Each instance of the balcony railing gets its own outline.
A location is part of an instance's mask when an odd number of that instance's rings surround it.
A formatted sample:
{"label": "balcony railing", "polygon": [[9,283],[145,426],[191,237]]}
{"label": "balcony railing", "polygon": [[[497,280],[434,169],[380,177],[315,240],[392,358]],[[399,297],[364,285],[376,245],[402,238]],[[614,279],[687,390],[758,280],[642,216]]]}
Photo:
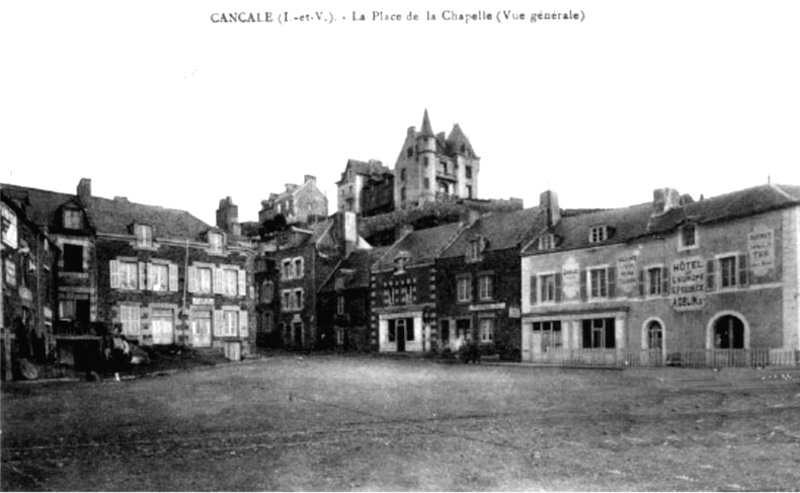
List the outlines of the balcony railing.
{"label": "balcony railing", "polygon": [[756,349],[726,349],[669,351],[665,357],[660,349],[648,350],[624,349],[572,349],[550,348],[543,352],[530,355],[532,363],[562,366],[593,367],[642,367],[675,366],[695,368],[746,367],[754,368],[772,366],[800,366],[800,351],[762,348]]}

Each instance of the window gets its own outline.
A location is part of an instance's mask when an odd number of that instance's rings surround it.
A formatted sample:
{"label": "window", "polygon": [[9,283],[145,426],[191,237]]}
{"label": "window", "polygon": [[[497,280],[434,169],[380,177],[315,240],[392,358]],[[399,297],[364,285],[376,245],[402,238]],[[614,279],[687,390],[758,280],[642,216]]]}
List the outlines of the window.
{"label": "window", "polygon": [[411,147],[410,146],[407,150],[407,158],[411,158],[413,155],[413,148]]}
{"label": "window", "polygon": [[736,285],[736,256],[731,256],[729,257],[724,257],[719,259],[720,271],[720,288],[735,287]]}
{"label": "window", "polygon": [[63,227],[67,229],[82,229],[82,214],[80,210],[72,209],[63,209]]}
{"label": "window", "polygon": [[302,278],[304,274],[304,265],[303,260],[302,258],[298,258],[294,260],[294,274],[296,278]]}
{"label": "window", "polygon": [[615,348],[615,318],[599,318],[597,319],[587,319],[582,321],[583,348]]}
{"label": "window", "polygon": [[221,253],[223,248],[223,235],[219,233],[209,233],[208,237],[211,251],[214,253]]}
{"label": "window", "polygon": [[16,264],[12,258],[8,258],[4,260],[5,268],[5,281],[10,287],[15,287],[17,282],[16,279]]}
{"label": "window", "polygon": [[403,305],[411,303],[411,285],[396,285],[391,288],[391,303],[394,305]]}
{"label": "window", "polygon": [[239,312],[231,310],[226,310],[223,312],[224,320],[222,331],[222,336],[233,337],[237,336],[238,332],[239,318]]}
{"label": "window", "polygon": [[140,322],[141,318],[140,315],[140,307],[136,306],[121,305],[120,308],[120,320],[122,327],[122,335],[138,337],[140,334],[141,327]]}
{"label": "window", "polygon": [[406,199],[406,190],[405,188],[401,188],[401,201],[405,201]]}
{"label": "window", "polygon": [[285,290],[281,292],[282,296],[282,309],[286,311],[291,311],[293,308],[291,303],[292,299],[291,292],[290,290]]}
{"label": "window", "polygon": [[197,283],[198,293],[212,293],[212,268],[196,268],[197,276]]}
{"label": "window", "polygon": [[337,314],[340,315],[344,315],[345,311],[345,298],[342,294],[337,297]]}
{"label": "window", "polygon": [[450,339],[450,320],[441,320],[439,326],[439,330],[440,338],[442,342],[448,342]]}
{"label": "window", "polygon": [[119,261],[119,278],[120,280],[119,285],[120,289],[138,289],[138,266],[137,262],[133,262]]}
{"label": "window", "polygon": [[148,277],[150,290],[155,291],[168,291],[168,266],[161,264],[150,264],[149,267]]}
{"label": "window", "polygon": [[664,275],[663,271],[661,267],[654,267],[647,270],[648,285],[648,289],[647,293],[651,296],[658,296],[666,294],[663,289]]}
{"label": "window", "polygon": [[647,330],[647,344],[648,349],[663,349],[663,329],[661,325],[658,321],[652,321],[648,323]]}
{"label": "window", "polygon": [[480,341],[484,343],[492,342],[494,338],[494,319],[490,318],[484,318],[479,320],[480,336]]}
{"label": "window", "polygon": [[63,246],[64,266],[64,271],[77,273],[84,272],[83,261],[83,246],[74,244],[65,243]]}
{"label": "window", "polygon": [[424,165],[426,168],[429,164],[429,158],[430,157],[426,156],[424,158]]}
{"label": "window", "polygon": [[400,179],[401,181],[405,181],[406,179],[406,169],[404,168],[400,170]]}
{"label": "window", "polygon": [[[428,177],[424,178],[424,189],[426,189],[426,190],[430,188],[430,181]],[[426,159],[427,161],[427,158]]]}
{"label": "window", "polygon": [[469,245],[468,256],[468,261],[479,261],[481,258],[481,254],[482,250],[483,242],[482,238],[477,238],[470,241]]}
{"label": "window", "polygon": [[493,275],[483,275],[478,278],[479,296],[479,300],[491,300],[493,297]]}
{"label": "window", "polygon": [[472,179],[472,166],[468,165],[466,166],[465,167],[465,175],[466,179]]}
{"label": "window", "polygon": [[608,237],[608,230],[607,226],[603,225],[601,226],[595,226],[590,229],[590,233],[589,240],[590,243],[597,243],[605,241]]}
{"label": "window", "polygon": [[473,196],[472,187],[471,185],[467,185],[466,188],[467,194],[467,198],[472,198]]}
{"label": "window", "polygon": [[271,303],[273,299],[274,293],[274,284],[270,281],[265,281],[262,283],[261,296],[261,301],[264,303]]}
{"label": "window", "polygon": [[135,225],[134,229],[136,238],[137,246],[144,247],[152,247],[153,238],[152,227],[147,225]]}
{"label": "window", "polygon": [[285,279],[291,279],[292,277],[292,262],[290,259],[286,259],[282,261],[282,278]]}
{"label": "window", "polygon": [[223,269],[223,294],[229,296],[237,296],[238,271],[234,269]]}
{"label": "window", "polygon": [[461,277],[457,279],[457,300],[460,302],[467,302],[471,301],[471,285],[470,287],[471,281],[469,277]]}
{"label": "window", "polygon": [[562,347],[562,341],[561,322],[557,320],[553,321],[548,321],[534,322],[532,328],[534,332],[541,333],[541,347],[544,352],[550,349],[557,349]]}
{"label": "window", "polygon": [[400,334],[405,334],[405,341],[414,341],[415,339],[413,319],[406,319],[397,319],[396,324],[397,332]]}
{"label": "window", "polygon": [[302,289],[298,289],[294,291],[294,307],[292,307],[296,310],[302,310],[303,308],[303,291]]}
{"label": "window", "polygon": [[395,267],[395,274],[401,274],[405,272],[406,265],[408,258],[404,255],[400,255],[394,259]]}
{"label": "window", "polygon": [[696,226],[693,224],[687,224],[680,228],[679,232],[680,244],[680,249],[688,249],[697,247],[697,235]]}
{"label": "window", "polygon": [[556,278],[555,274],[549,274],[540,276],[540,298],[541,302],[552,302],[556,301]]}
{"label": "window", "polygon": [[590,278],[591,298],[602,298],[608,296],[608,280],[606,268],[601,268],[597,269],[591,269],[589,273]]}
{"label": "window", "polygon": [[549,250],[553,249],[555,245],[554,238],[553,234],[545,234],[539,238],[539,250]]}

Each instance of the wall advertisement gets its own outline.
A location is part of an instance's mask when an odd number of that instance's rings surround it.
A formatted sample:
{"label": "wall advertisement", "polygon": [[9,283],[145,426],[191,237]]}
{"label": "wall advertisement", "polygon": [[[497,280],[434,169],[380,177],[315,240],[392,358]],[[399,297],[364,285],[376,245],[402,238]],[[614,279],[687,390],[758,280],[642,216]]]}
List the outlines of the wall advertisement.
{"label": "wall advertisement", "polygon": [[689,258],[677,260],[672,263],[670,271],[670,298],[672,308],[677,311],[701,310],[706,305],[706,295],[705,291],[706,281],[705,263],[701,257],[691,257]]}

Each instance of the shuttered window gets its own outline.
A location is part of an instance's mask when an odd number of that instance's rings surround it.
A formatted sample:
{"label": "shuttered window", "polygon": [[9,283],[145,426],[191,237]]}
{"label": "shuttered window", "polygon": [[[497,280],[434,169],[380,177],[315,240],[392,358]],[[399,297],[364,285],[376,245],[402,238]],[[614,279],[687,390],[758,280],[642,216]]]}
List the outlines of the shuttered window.
{"label": "shuttered window", "polygon": [[141,325],[140,306],[120,305],[120,320],[122,327],[122,333],[127,336],[138,337],[141,333]]}
{"label": "shuttered window", "polygon": [[600,268],[596,269],[590,269],[589,272],[590,298],[604,298],[609,296],[608,283],[608,273],[606,268]]}

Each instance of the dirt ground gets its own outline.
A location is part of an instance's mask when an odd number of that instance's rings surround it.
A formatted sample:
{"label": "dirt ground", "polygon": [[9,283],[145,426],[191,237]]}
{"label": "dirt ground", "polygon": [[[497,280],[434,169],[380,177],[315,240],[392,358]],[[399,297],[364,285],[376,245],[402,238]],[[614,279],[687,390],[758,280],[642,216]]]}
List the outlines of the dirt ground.
{"label": "dirt ground", "polygon": [[13,490],[324,490],[446,490],[715,491],[770,490],[797,491],[800,487],[800,371],[642,369],[619,371],[446,364],[416,359],[275,356],[249,362],[185,371],[166,376],[122,381],[6,385],[2,394],[2,490]]}

